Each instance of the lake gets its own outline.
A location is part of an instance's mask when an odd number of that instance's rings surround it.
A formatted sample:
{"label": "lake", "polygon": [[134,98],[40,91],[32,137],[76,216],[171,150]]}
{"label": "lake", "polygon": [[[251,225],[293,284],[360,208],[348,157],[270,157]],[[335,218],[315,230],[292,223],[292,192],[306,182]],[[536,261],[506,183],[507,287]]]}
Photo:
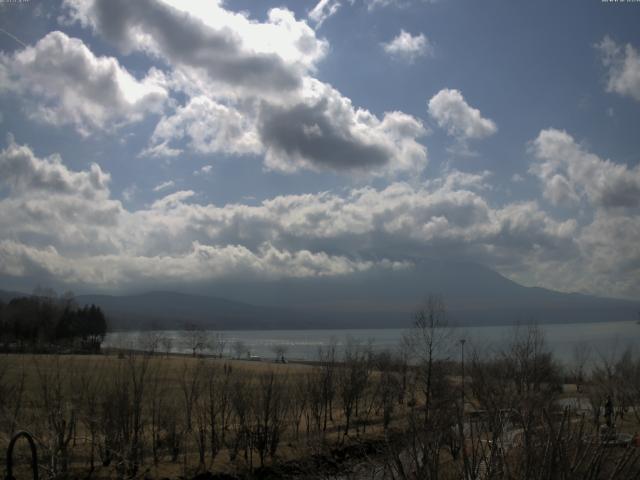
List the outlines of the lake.
{"label": "lake", "polygon": [[[225,355],[232,356],[234,343],[242,342],[250,354],[266,360],[275,358],[274,349],[278,346],[286,347],[286,358],[293,360],[317,360],[318,348],[335,343],[339,352],[350,338],[363,343],[370,343],[375,350],[396,349],[408,331],[404,329],[362,329],[328,330],[318,329],[316,330],[262,330],[220,331],[227,344]],[[557,359],[566,364],[572,364],[576,350],[589,350],[591,362],[602,357],[609,358],[622,352],[625,348],[640,345],[640,325],[633,321],[617,322],[558,324],[539,325],[544,333],[547,344]],[[465,352],[470,352],[476,348],[482,351],[502,349],[513,338],[515,326],[483,326],[479,327],[460,327],[451,329],[450,336],[452,347],[446,355],[459,358],[459,339],[466,339]],[[108,347],[140,349],[149,336],[149,332],[114,332],[108,334],[103,345]],[[189,350],[181,331],[163,331],[155,333],[172,338],[172,352],[188,354]],[[519,327],[522,331],[527,327]]]}

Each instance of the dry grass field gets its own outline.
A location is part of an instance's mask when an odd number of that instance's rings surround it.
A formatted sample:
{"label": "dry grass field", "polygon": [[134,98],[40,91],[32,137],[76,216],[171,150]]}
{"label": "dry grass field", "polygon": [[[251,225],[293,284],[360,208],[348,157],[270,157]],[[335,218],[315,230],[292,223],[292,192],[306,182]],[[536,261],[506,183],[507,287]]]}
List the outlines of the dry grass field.
{"label": "dry grass field", "polygon": [[[625,358],[577,376],[561,369],[544,349],[534,329],[499,355],[486,358],[473,356],[466,366],[463,385],[459,363],[434,361],[429,355],[432,335],[422,337],[423,355],[411,364],[404,355],[377,354],[358,344],[339,358],[328,354],[313,365],[112,351],[99,355],[0,355],[0,452],[6,449],[11,434],[21,429],[31,432],[37,440],[41,478],[191,478],[204,472],[225,473],[236,478],[264,478],[265,469],[287,469],[290,478],[370,478],[374,470],[380,479],[434,478],[452,480],[495,471],[504,479],[581,478],[625,479],[640,476],[640,454],[632,437],[640,430],[639,360]],[[19,450],[20,478],[28,478],[25,444]],[[353,474],[355,463],[365,467],[367,473]],[[603,434],[602,424],[615,424]],[[571,380],[580,378],[580,392]],[[557,478],[560,471],[573,473]]]}
{"label": "dry grass field", "polygon": [[[321,398],[322,392],[316,389],[315,407],[309,404],[309,388],[319,387],[322,381],[321,367],[303,364],[193,357],[180,355],[111,354],[102,355],[33,355],[7,354],[0,357],[0,373],[2,420],[0,436],[0,451],[5,451],[11,431],[26,430],[34,434],[45,473],[66,472],[73,475],[100,478],[131,476],[131,469],[154,478],[188,476],[204,470],[222,472],[248,471],[257,465],[300,459],[319,452],[328,444],[336,445],[344,442],[345,415],[334,391],[331,400]],[[373,404],[374,391],[362,391],[359,412],[354,412],[350,434],[360,440],[381,434],[380,416]],[[17,451],[22,464],[27,465],[24,446]],[[378,375],[374,372],[366,372],[371,380]],[[368,432],[364,432],[363,421],[367,422]],[[331,401],[330,407],[320,404]]]}

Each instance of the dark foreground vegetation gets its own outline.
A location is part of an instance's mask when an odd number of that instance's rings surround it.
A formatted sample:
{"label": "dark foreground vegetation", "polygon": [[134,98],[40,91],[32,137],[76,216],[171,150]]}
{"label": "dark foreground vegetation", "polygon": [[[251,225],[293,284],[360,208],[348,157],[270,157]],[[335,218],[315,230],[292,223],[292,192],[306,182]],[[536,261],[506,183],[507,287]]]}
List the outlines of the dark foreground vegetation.
{"label": "dark foreground vegetation", "polygon": [[[481,352],[466,348],[444,325],[444,305],[434,297],[416,314],[415,325],[397,352],[375,352],[365,344],[350,341],[340,356],[332,345],[319,351],[316,365],[281,364],[171,355],[157,351],[157,342],[147,351],[84,356],[7,354],[0,357],[0,449],[4,451],[14,431],[29,430],[37,440],[40,478],[204,478],[481,479],[630,479],[640,476],[640,456],[634,435],[640,422],[640,361],[629,353],[599,361],[587,372],[585,351],[578,352],[572,368],[561,368],[548,351],[540,331],[534,327],[519,329],[499,352]],[[16,478],[28,478],[26,449],[16,459],[23,466]]]}
{"label": "dark foreground vegetation", "polygon": [[4,352],[60,352],[58,351],[93,353],[99,352],[107,330],[107,323],[104,315],[100,308],[94,305],[78,306],[70,295],[59,298],[53,294],[20,297],[12,299],[6,304],[0,301],[0,350]]}

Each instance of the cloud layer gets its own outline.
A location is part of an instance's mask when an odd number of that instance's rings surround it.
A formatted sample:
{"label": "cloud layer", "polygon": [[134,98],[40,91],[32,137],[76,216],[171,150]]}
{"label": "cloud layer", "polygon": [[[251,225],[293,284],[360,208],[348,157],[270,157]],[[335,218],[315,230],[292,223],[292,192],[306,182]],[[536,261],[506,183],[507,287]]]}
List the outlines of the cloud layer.
{"label": "cloud layer", "polygon": [[[31,119],[70,132],[41,142],[28,136],[21,115],[14,129],[22,144],[9,137],[0,156],[0,276],[47,279],[99,289],[119,289],[156,282],[239,280],[351,275],[359,272],[410,268],[425,257],[461,258],[484,263],[526,284],[630,297],[640,296],[640,167],[596,155],[579,140],[579,132],[528,125],[507,141],[496,125],[514,119],[494,95],[483,96],[482,112],[457,89],[443,88],[419,107],[453,72],[436,72],[420,91],[402,92],[399,86],[387,97],[373,101],[365,88],[354,102],[344,92],[359,86],[347,82],[342,91],[326,80],[345,81],[333,62],[322,63],[331,52],[329,41],[321,36],[323,22],[338,12],[377,20],[393,10],[372,11],[385,6],[409,7],[405,0],[319,1],[299,18],[286,7],[259,10],[258,16],[232,11],[223,0],[65,0],[59,26],[72,34],[54,30],[13,52],[0,54],[0,95]],[[394,59],[410,62],[433,55],[433,46],[424,34],[395,25],[391,28],[372,28],[367,35],[385,32],[362,51],[363,61],[378,62],[383,51],[388,55],[383,66],[421,72],[426,65],[400,66]],[[635,46],[605,37],[594,50],[606,72],[605,91],[640,101],[640,56]],[[259,175],[269,169],[268,187],[256,180],[251,203],[209,204],[200,190],[221,182],[218,176],[241,171]],[[487,158],[476,152],[475,172],[460,171],[459,157],[437,158],[446,152],[469,153],[470,143],[496,135],[496,141],[485,142],[486,152],[505,145],[518,169],[482,170],[505,159]],[[95,147],[99,163],[54,155],[58,138],[76,138],[82,135],[83,152]],[[299,195],[269,194],[288,181]],[[415,116],[395,108],[395,101],[417,110]],[[437,68],[446,63],[445,35]],[[428,122],[437,127],[427,150]],[[227,198],[224,186],[210,198]],[[505,183],[510,178],[519,183],[517,192]],[[584,44],[593,61],[593,43]],[[109,150],[124,158],[107,158]],[[132,172],[145,178],[123,178]],[[103,148],[118,135],[120,141]]]}
{"label": "cloud layer", "polygon": [[[362,187],[340,194],[327,192],[277,196],[253,206],[242,204],[217,205],[196,203],[193,191],[175,191],[143,209],[129,211],[110,195],[108,174],[95,164],[85,171],[75,172],[65,167],[59,157],[38,158],[29,147],[11,142],[0,154],[1,181],[11,194],[0,202],[0,228],[5,234],[0,244],[0,275],[54,277],[69,284],[91,285],[97,288],[119,288],[151,281],[169,282],[190,277],[193,281],[212,281],[222,278],[246,279],[345,275],[373,269],[409,268],[423,257],[474,258],[516,278],[562,289],[562,285],[626,296],[638,295],[640,258],[636,237],[640,227],[637,216],[596,214],[592,222],[581,226],[573,219],[557,220],[534,201],[494,205],[484,196],[490,189],[490,173],[470,174],[451,170],[445,176],[417,185],[394,181],[384,188]],[[559,141],[569,148],[575,148],[563,132],[543,131],[534,142],[535,164],[548,161],[558,152],[549,145]],[[579,176],[572,179],[578,192],[589,192],[592,187]],[[602,194],[584,194],[606,208]]]}
{"label": "cloud layer", "polygon": [[[305,21],[296,20],[292,12],[282,8],[270,10],[264,23],[252,20],[243,14],[230,12],[217,2],[205,9],[199,2],[162,2],[158,0],[144,0],[138,3],[118,1],[118,8],[106,0],[66,0],[70,20],[90,28],[125,53],[140,52],[163,61],[170,67],[165,79],[167,87],[186,95],[187,101],[162,117],[141,156],[176,156],[185,151],[202,154],[220,153],[263,155],[267,169],[291,174],[301,169],[376,176],[418,172],[427,165],[427,149],[419,142],[425,131],[419,119],[401,112],[388,112],[379,117],[365,109],[353,106],[350,100],[330,85],[313,77],[316,67],[329,50],[327,41],[318,37]],[[336,10],[337,4],[321,3],[309,14],[318,23]],[[423,37],[411,41],[424,50],[427,46]]]}

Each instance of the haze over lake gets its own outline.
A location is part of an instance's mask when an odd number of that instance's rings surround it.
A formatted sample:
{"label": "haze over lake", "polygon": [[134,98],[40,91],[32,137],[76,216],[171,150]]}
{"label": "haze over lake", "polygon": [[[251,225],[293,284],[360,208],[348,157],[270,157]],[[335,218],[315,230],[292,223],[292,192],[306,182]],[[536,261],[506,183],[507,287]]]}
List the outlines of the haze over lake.
{"label": "haze over lake", "polygon": [[[227,342],[226,356],[232,356],[233,342],[242,341],[251,354],[270,361],[275,358],[274,347],[283,345],[287,350],[286,357],[291,360],[316,360],[319,348],[335,343],[340,351],[349,337],[364,344],[370,342],[375,350],[395,350],[409,330],[403,329],[321,329],[317,330],[251,330],[214,332],[222,334]],[[539,325],[544,332],[546,341],[555,358],[569,365],[573,360],[575,348],[589,348],[591,360],[596,362],[602,356],[609,358],[617,352],[618,356],[626,347],[636,348],[640,343],[640,325],[635,322],[597,322],[550,325]],[[456,327],[451,334],[454,346],[448,355],[456,359],[460,356],[457,340],[464,338],[467,342],[465,348],[470,352],[475,348],[480,349],[499,350],[514,336],[514,327],[510,326]],[[114,332],[108,334],[103,345],[107,347],[141,348],[141,339],[150,332]],[[173,338],[173,352],[190,353],[189,349],[182,343],[182,333],[178,331],[161,331],[156,333]]]}

